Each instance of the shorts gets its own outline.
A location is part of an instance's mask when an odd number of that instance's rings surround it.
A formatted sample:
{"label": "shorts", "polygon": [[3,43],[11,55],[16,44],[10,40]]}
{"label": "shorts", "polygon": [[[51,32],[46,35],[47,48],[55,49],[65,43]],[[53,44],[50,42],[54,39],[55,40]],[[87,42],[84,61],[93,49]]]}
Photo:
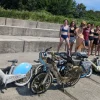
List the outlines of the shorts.
{"label": "shorts", "polygon": [[89,40],[85,40],[85,46],[89,46]]}
{"label": "shorts", "polygon": [[68,35],[61,35],[61,36],[65,41],[67,37],[68,39]]}
{"label": "shorts", "polygon": [[98,45],[99,39],[98,38],[94,38],[93,44]]}
{"label": "shorts", "polygon": [[70,43],[75,43],[76,37],[70,37],[70,41],[69,39]]}
{"label": "shorts", "polygon": [[94,36],[89,36],[89,40],[91,41],[94,40]]}

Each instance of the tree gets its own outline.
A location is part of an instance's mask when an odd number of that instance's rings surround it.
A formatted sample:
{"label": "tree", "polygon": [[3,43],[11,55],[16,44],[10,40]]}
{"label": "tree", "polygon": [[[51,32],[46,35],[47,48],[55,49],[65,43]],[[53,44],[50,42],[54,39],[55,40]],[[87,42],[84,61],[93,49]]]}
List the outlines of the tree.
{"label": "tree", "polygon": [[6,9],[17,9],[19,5],[19,0],[0,0],[0,5],[4,7]]}
{"label": "tree", "polygon": [[82,2],[80,5],[79,3],[76,7],[76,12],[78,16],[77,17],[81,18],[85,16],[86,8],[86,7]]}

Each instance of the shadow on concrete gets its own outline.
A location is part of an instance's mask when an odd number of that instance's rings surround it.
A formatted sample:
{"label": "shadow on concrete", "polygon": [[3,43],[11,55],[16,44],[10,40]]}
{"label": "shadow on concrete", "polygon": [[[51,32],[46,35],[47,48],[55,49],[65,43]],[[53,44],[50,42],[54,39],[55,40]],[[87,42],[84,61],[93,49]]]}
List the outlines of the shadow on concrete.
{"label": "shadow on concrete", "polygon": [[[21,96],[34,96],[34,95],[37,95],[39,96],[42,95],[42,94],[39,95],[39,94],[34,94],[30,91],[29,84],[25,86],[19,87],[15,85],[14,83],[11,83],[7,85],[6,92],[8,88],[15,88],[15,89],[18,92],[19,95],[21,95]],[[62,89],[62,85],[57,85],[56,81],[55,83],[52,83],[52,85],[50,86],[50,88],[47,90],[48,91],[48,90],[61,90]],[[0,86],[0,90],[1,90],[0,93],[6,93],[4,91],[5,90],[4,85]],[[65,86],[66,89],[68,86]],[[44,93],[43,94],[44,94]]]}
{"label": "shadow on concrete", "polygon": [[93,70],[93,74],[99,76],[100,76],[100,72],[97,72]]}
{"label": "shadow on concrete", "polygon": [[[19,94],[19,95],[26,96],[31,96],[38,95],[39,96],[43,94],[35,94],[30,91],[30,88],[27,88],[30,86],[24,86],[22,87],[17,87],[16,89]],[[52,84],[48,90],[46,91],[51,90],[61,90],[62,89],[62,85],[56,85],[58,84],[54,85],[56,83]],[[65,85],[65,89],[66,88],[69,86]],[[44,91],[43,95],[45,93]]]}
{"label": "shadow on concrete", "polygon": [[26,96],[30,96],[34,95],[30,90],[27,85],[22,87],[17,87],[16,89],[19,94],[19,95]]}
{"label": "shadow on concrete", "polygon": [[0,85],[0,93],[4,93],[4,90],[7,90],[9,88],[15,88],[17,86],[13,83],[9,83],[11,84],[7,84],[6,89],[4,85]]}
{"label": "shadow on concrete", "polygon": [[6,90],[6,92],[8,88],[15,88],[15,91],[16,89],[19,94],[20,95],[25,96],[29,96],[33,95],[31,91],[30,90],[27,85],[25,86],[19,87],[14,84],[15,83],[10,83],[10,85],[9,83],[5,89],[4,85],[1,85],[0,88],[0,93],[4,93],[2,94],[6,93],[3,91]]}

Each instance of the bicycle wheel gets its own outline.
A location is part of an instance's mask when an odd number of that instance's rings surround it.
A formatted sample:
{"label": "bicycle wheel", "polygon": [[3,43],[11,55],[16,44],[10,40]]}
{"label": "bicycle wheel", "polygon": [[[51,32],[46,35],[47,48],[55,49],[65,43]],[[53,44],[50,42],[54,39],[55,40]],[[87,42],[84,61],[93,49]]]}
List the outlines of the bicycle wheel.
{"label": "bicycle wheel", "polygon": [[35,75],[43,71],[43,69],[44,65],[40,65],[36,67],[35,70]]}
{"label": "bicycle wheel", "polygon": [[88,77],[90,77],[92,74],[92,67],[91,67],[87,69],[87,72],[81,74],[81,78]]}
{"label": "bicycle wheel", "polygon": [[28,84],[32,77],[33,72],[32,68],[26,75],[26,77],[15,82],[16,85],[19,86],[23,86],[27,84]]}
{"label": "bicycle wheel", "polygon": [[30,84],[30,91],[31,89],[32,93],[39,94],[43,93],[48,90],[48,89],[50,86],[52,82],[52,78],[50,74],[48,74],[48,76],[45,81],[43,85],[42,83],[45,78],[47,74],[46,72],[41,72],[43,73],[38,73],[36,76],[31,79]]}
{"label": "bicycle wheel", "polygon": [[70,81],[69,80],[66,84],[69,86],[73,86],[79,81],[81,73],[80,72],[80,68],[78,67],[69,71],[66,71],[68,72],[64,75],[66,76],[70,78],[71,78]]}
{"label": "bicycle wheel", "polygon": [[80,74],[78,74],[75,78],[71,79],[67,84],[69,86],[73,86],[78,82],[80,78]]}

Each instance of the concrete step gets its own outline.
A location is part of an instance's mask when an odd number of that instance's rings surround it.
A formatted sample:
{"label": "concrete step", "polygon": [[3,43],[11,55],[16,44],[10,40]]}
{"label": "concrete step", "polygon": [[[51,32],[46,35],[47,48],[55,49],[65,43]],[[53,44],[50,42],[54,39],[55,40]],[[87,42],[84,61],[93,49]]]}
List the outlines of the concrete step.
{"label": "concrete step", "polygon": [[55,29],[59,30],[59,29],[61,25],[62,24],[58,24],[46,22],[42,22],[30,20],[26,20],[18,19],[8,18],[0,17],[0,25],[14,26],[17,26],[31,28],[38,28],[51,29]]}
{"label": "concrete step", "polygon": [[54,37],[52,38],[57,37],[55,38],[59,37],[59,30],[48,29],[36,28],[25,28],[24,26],[24,28],[16,26],[10,26],[0,25],[0,35],[4,35],[17,36],[34,36],[47,37]]}
{"label": "concrete step", "polygon": [[[33,51],[31,52],[35,51],[33,52],[40,51],[49,47],[54,47],[51,49],[56,51],[57,49],[57,47],[59,43],[59,38],[52,38],[48,37],[50,38],[46,37],[39,37],[25,36],[0,36],[0,53],[9,53],[24,52],[29,52]],[[64,50],[64,43],[63,46],[62,45],[61,50]]]}

